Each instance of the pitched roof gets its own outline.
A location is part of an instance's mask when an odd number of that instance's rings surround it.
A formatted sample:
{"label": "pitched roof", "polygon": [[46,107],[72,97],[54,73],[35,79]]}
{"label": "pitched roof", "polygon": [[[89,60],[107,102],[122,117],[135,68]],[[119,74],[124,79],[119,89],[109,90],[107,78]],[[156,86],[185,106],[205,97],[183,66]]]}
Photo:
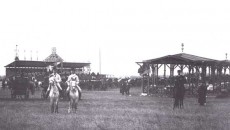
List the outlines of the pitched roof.
{"label": "pitched roof", "polygon": [[[50,65],[54,65],[55,62],[51,62],[39,61],[30,61],[21,60],[17,61],[14,61],[11,63],[5,66],[6,67],[46,67]],[[82,68],[82,67],[90,65],[90,63],[81,63],[67,62],[63,62],[63,68]],[[58,67],[61,67],[61,64],[59,64]]]}
{"label": "pitched roof", "polygon": [[50,54],[44,61],[49,62],[63,62],[64,61],[58,54],[54,53]]}
{"label": "pitched roof", "polygon": [[155,59],[145,60],[143,62],[159,64],[202,64],[204,63],[209,64],[213,64],[219,61],[212,59],[198,56],[184,53],[178,53],[180,54],[170,55],[169,55],[161,57]]}
{"label": "pitched roof", "polygon": [[14,61],[11,63],[5,66],[6,67],[47,67],[47,66],[52,64],[55,62],[51,62],[37,61],[30,61],[21,60],[17,61]]}

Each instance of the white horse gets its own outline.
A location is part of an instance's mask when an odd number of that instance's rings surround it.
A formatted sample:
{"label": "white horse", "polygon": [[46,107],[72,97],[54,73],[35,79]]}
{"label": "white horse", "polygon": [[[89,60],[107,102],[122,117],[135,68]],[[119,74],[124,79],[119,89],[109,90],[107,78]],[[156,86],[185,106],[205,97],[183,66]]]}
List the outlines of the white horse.
{"label": "white horse", "polygon": [[[56,83],[54,78],[52,76],[49,80],[49,86],[47,90],[47,93],[50,89],[50,91],[49,95],[50,99],[51,113],[58,113],[58,106],[59,96],[59,92],[57,83]],[[59,87],[59,89],[63,90],[62,89],[62,88]]]}
{"label": "white horse", "polygon": [[77,83],[76,81],[70,81],[69,88],[69,92],[70,90],[69,95],[70,99],[68,113],[72,112],[74,108],[74,112],[76,113],[78,103],[79,99],[79,91],[78,93],[79,89],[78,91],[77,86],[78,88]]}

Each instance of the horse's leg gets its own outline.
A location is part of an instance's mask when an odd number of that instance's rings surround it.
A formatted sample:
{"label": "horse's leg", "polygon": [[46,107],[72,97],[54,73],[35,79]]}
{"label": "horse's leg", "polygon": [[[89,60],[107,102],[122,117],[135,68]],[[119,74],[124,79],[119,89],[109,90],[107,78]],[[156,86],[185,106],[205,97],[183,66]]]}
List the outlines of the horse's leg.
{"label": "horse's leg", "polygon": [[74,112],[75,108],[74,110],[75,106],[74,108],[75,102],[74,104],[74,99],[70,100],[72,101],[71,108],[71,112]]}
{"label": "horse's leg", "polygon": [[51,112],[52,114],[54,111],[54,106],[53,99],[51,97],[50,100]]}
{"label": "horse's leg", "polygon": [[178,97],[175,97],[174,104],[174,105],[173,109],[178,107],[179,105],[179,101]]}
{"label": "horse's leg", "polygon": [[54,104],[54,113],[57,113],[57,100],[55,96],[55,98],[54,101],[55,99]]}
{"label": "horse's leg", "polygon": [[[75,100],[75,109],[77,110],[78,105],[79,97]],[[76,112],[76,111],[75,110],[75,112]]]}
{"label": "horse's leg", "polygon": [[70,113],[70,100],[69,103],[68,113]]}
{"label": "horse's leg", "polygon": [[54,101],[54,113],[56,113],[56,107],[57,109],[56,105],[56,101],[57,102],[55,98]]}
{"label": "horse's leg", "polygon": [[73,100],[73,112],[76,113],[76,100]]}
{"label": "horse's leg", "polygon": [[179,98],[179,108],[181,108],[181,98]]}
{"label": "horse's leg", "polygon": [[69,106],[68,113],[72,112],[71,111],[72,104],[71,101],[72,99],[71,98],[69,102]]}
{"label": "horse's leg", "polygon": [[59,99],[57,97],[56,102],[56,113],[58,113],[58,103]]}
{"label": "horse's leg", "polygon": [[182,102],[182,108],[184,108],[183,102],[184,98],[183,96],[182,100],[181,104]]}
{"label": "horse's leg", "polygon": [[180,102],[180,108],[183,108],[183,97],[181,97]]}
{"label": "horse's leg", "polygon": [[174,98],[174,102],[173,109],[177,108],[176,107],[176,98]]}
{"label": "horse's leg", "polygon": [[79,89],[78,94],[79,92],[79,100],[81,100],[81,93]]}

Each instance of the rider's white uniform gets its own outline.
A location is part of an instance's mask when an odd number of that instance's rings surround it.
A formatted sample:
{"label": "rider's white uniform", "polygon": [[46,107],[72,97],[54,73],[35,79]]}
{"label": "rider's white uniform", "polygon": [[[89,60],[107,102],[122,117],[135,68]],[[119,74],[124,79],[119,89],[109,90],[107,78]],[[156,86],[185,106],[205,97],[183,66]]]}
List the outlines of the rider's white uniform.
{"label": "rider's white uniform", "polygon": [[78,86],[79,82],[79,79],[77,75],[75,74],[71,74],[68,78],[66,82],[68,85],[67,91],[69,91],[69,86],[71,85],[72,81],[75,81],[76,83],[77,84],[72,86],[76,86],[80,92],[82,91],[80,87]]}
{"label": "rider's white uniform", "polygon": [[56,73],[57,74],[52,73],[49,79],[50,80],[54,80],[55,83],[56,81],[56,83],[60,90],[61,89],[62,90],[60,85],[61,79],[60,75]]}

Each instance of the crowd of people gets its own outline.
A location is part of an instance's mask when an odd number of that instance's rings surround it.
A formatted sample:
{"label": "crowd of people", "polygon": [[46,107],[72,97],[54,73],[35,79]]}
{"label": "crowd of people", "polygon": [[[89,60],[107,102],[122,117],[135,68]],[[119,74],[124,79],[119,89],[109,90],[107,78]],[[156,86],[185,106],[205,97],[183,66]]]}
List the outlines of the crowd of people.
{"label": "crowd of people", "polygon": [[[139,86],[144,85],[146,81],[140,78],[133,78],[135,79],[125,78],[121,79],[115,78],[107,78],[103,75],[92,73],[87,74],[83,73],[78,73],[73,69],[69,72],[63,72],[59,71],[55,69],[54,68],[53,73],[49,72],[44,72],[24,73],[20,73],[20,75],[26,77],[30,80],[36,82],[40,81],[43,82],[43,86],[39,86],[45,88],[45,93],[48,89],[49,91],[48,84],[51,76],[57,83],[60,89],[63,89],[68,91],[69,82],[73,79],[77,80],[77,81],[79,85],[78,89],[81,93],[82,89],[94,90],[105,90],[109,87],[115,87],[120,88],[120,92],[122,95],[127,94],[125,95],[130,95],[129,91],[132,86]],[[169,85],[169,84],[174,86],[171,91],[174,98],[174,108],[183,108],[183,100],[185,95],[186,89],[185,84],[188,84],[188,79],[186,75],[185,75],[179,70],[177,76],[166,78],[168,79],[158,79],[159,86],[160,85],[165,85],[165,86]],[[197,89],[198,103],[201,105],[205,105],[206,101],[207,89],[207,82],[212,83],[214,79],[215,80],[219,80],[214,77],[210,78],[210,77],[203,80],[199,79],[200,78],[190,77],[190,81],[189,82],[194,83],[199,83]],[[9,77],[8,79],[3,79],[2,82],[2,88],[4,89],[11,82],[9,81],[13,79],[13,77]],[[228,75],[224,77],[222,77],[222,80],[226,82],[230,82],[229,80],[229,76]],[[150,82],[150,93],[152,92],[151,89],[152,89],[156,86],[151,85],[151,80]],[[61,95],[65,95],[62,92]]]}

